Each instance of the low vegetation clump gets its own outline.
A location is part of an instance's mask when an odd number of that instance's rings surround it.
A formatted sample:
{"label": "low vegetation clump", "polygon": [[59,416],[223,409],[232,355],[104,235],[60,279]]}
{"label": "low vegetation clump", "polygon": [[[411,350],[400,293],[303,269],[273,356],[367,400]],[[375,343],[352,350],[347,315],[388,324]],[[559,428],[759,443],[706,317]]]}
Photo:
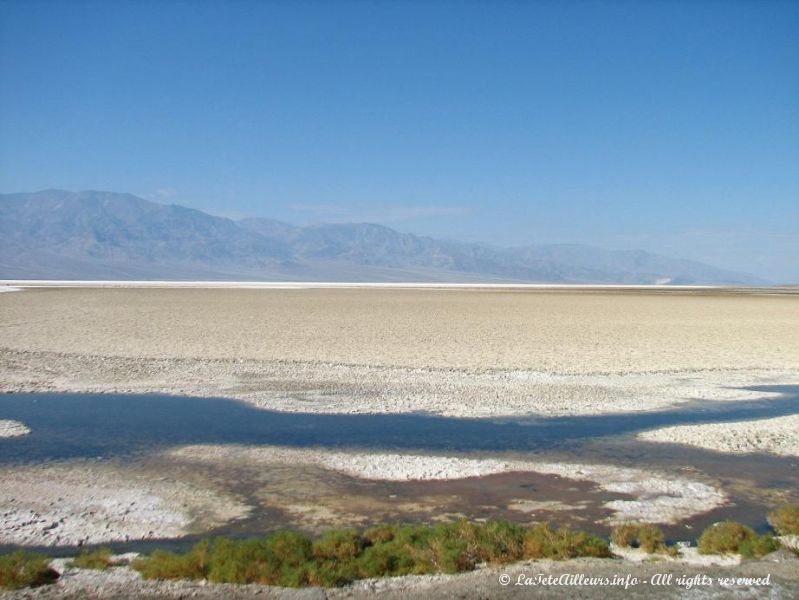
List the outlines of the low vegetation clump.
{"label": "low vegetation clump", "polygon": [[524,539],[524,551],[523,558],[529,559],[548,558],[559,560],[580,557],[610,558],[612,554],[607,541],[601,538],[582,531],[573,530],[567,527],[554,528],[547,523],[543,523],[536,526],[527,532]]}
{"label": "low vegetation clump", "polygon": [[82,550],[77,557],[70,561],[69,566],[83,569],[104,570],[116,565],[113,559],[113,551],[107,548],[102,548],[94,550]]}
{"label": "low vegetation clump", "polygon": [[799,505],[787,505],[771,512],[768,516],[768,521],[780,535],[799,535]]}
{"label": "low vegetation clump", "polygon": [[665,541],[665,537],[661,529],[653,524],[645,523],[641,524],[627,523],[618,526],[614,528],[611,535],[611,539],[616,546],[623,547],[639,547],[650,554],[655,553],[666,553],[672,555],[679,552],[674,548],[667,547]]}
{"label": "low vegetation clump", "polygon": [[759,558],[777,550],[781,547],[781,542],[770,533],[765,535],[758,535],[743,542],[739,549],[741,556],[745,558]]}
{"label": "low vegetation clump", "polygon": [[639,527],[638,538],[640,547],[649,553],[661,552],[666,550],[665,537],[661,529],[655,525],[649,524],[643,524]]}
{"label": "low vegetation clump", "polygon": [[18,551],[11,554],[0,556],[0,588],[11,589],[19,589],[27,587],[33,587],[53,583],[60,576],[49,565],[49,559],[42,555]]}
{"label": "low vegetation clump", "polygon": [[779,541],[770,534],[761,536],[749,527],[737,522],[725,521],[709,526],[703,533],[699,539],[699,554],[739,554],[746,558],[757,558],[774,551],[780,547]]}
{"label": "low vegetation clump", "polygon": [[611,533],[611,540],[616,546],[623,547],[635,547],[637,543],[637,539],[639,526],[630,522],[616,526]]}
{"label": "low vegetation clump", "polygon": [[219,539],[201,542],[185,555],[157,551],[148,557],[135,560],[132,566],[148,579],[205,579],[217,583],[255,583],[293,587],[312,585],[330,587],[344,585],[357,579],[414,574],[455,573],[472,570],[481,563],[503,564],[523,559],[542,558],[565,559],[583,556],[610,557],[609,544],[601,538],[579,531],[542,524],[530,529],[502,521],[476,524],[464,520],[456,523],[431,526],[417,525],[386,525],[372,528],[360,533],[353,530],[332,531],[315,541],[299,533],[283,532],[261,539],[239,540]]}
{"label": "low vegetation clump", "polygon": [[208,567],[208,553],[210,545],[210,541],[204,540],[195,545],[188,553],[181,555],[161,550],[156,550],[147,558],[140,558],[133,561],[132,567],[141,572],[146,579],[203,579],[207,577]]}
{"label": "low vegetation clump", "polygon": [[[604,539],[579,530],[543,523],[527,528],[504,521],[477,523],[462,520],[454,523],[433,525],[380,525],[361,532],[353,530],[334,530],[315,540],[296,532],[284,531],[259,539],[235,540],[221,538],[201,541],[186,553],[180,554],[159,550],[133,561],[132,566],[147,579],[174,579],[207,580],[213,583],[253,583],[289,587],[316,586],[329,587],[342,586],[358,579],[416,574],[457,573],[472,570],[482,564],[504,564],[526,559],[564,560],[581,557],[608,558],[612,556],[608,542]],[[699,539],[699,553],[704,554],[739,554],[748,558],[760,557],[779,548],[781,543],[772,535],[760,535],[741,523],[726,521],[708,527]],[[0,556],[0,588],[16,589],[53,583],[59,576],[49,565],[48,557],[22,551]],[[639,547],[650,553],[679,554],[678,548],[666,546],[663,532],[655,525],[626,523],[615,527],[610,538],[619,547]],[[77,568],[105,570],[116,565],[111,549],[103,548],[80,553],[69,565]],[[770,514],[768,519],[780,534],[796,533],[799,507],[787,506]]]}

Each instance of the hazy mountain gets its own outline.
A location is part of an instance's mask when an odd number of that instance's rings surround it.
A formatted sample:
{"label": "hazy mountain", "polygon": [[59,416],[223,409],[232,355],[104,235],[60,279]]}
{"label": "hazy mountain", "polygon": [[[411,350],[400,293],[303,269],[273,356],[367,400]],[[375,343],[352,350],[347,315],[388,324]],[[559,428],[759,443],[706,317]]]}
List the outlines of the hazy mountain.
{"label": "hazy mountain", "polygon": [[297,236],[302,230],[302,228],[276,220],[264,218],[246,218],[238,221],[239,226],[268,238],[285,242],[289,242]]}
{"label": "hazy mountain", "polygon": [[55,248],[94,257],[157,260],[183,260],[209,262],[238,262],[264,256],[287,256],[287,247],[274,239],[255,234],[228,219],[212,216],[200,211],[179,206],[152,203],[132,195],[103,192],[80,192],[46,191],[37,193],[4,195],[2,199],[2,216],[0,231],[5,241],[23,242],[41,248]]}
{"label": "hazy mountain", "polygon": [[577,245],[554,245],[502,248],[422,237],[373,224],[330,224],[300,227],[269,219],[243,219],[238,222],[185,207],[153,203],[131,195],[97,191],[73,192],[50,190],[40,192],[0,195],[0,278],[129,279],[211,279],[369,281],[512,281],[591,283],[690,283],[763,284],[763,280],[690,261],[668,258],[641,251],[615,251]]}

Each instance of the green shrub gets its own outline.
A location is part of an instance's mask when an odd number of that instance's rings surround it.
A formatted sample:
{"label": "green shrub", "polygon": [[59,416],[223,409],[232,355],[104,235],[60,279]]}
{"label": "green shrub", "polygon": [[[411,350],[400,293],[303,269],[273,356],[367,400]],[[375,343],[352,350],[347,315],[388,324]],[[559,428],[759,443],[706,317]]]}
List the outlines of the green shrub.
{"label": "green shrub", "polygon": [[525,528],[505,521],[487,522],[480,531],[476,541],[479,549],[479,558],[481,562],[501,564],[520,560],[524,552]]}
{"label": "green shrub", "polygon": [[310,569],[308,575],[309,582],[313,585],[328,587],[341,586],[358,578],[359,572],[357,561],[361,555],[366,543],[363,537],[356,532],[351,530],[329,532],[320,539],[313,543],[312,550],[315,563]]}
{"label": "green shrub", "polygon": [[27,587],[34,587],[52,583],[58,579],[59,574],[49,567],[49,559],[42,555],[20,551],[0,556],[0,588],[13,589],[19,589]]}
{"label": "green shrub", "polygon": [[703,533],[700,537],[698,545],[700,554],[718,554],[737,553],[742,543],[746,540],[757,535],[751,528],[739,523],[730,521],[724,521],[712,525],[705,529]]}
{"label": "green shrub", "polygon": [[759,536],[750,528],[740,523],[729,521],[724,521],[710,526],[704,531],[699,540],[699,554],[733,554],[738,553],[747,558],[760,557],[779,548],[779,542],[772,535]]}
{"label": "green shrub", "polygon": [[236,541],[222,539],[216,540],[212,545],[209,559],[208,580],[217,583],[255,583],[288,587],[298,587],[308,583],[308,564],[313,557],[311,540],[302,534],[291,532],[280,532],[263,539]]}
{"label": "green shrub", "polygon": [[199,542],[189,553],[182,555],[160,551],[153,552],[149,557],[136,560],[132,566],[147,579],[206,579],[215,583],[255,583],[288,587],[297,587],[308,584],[313,558],[313,548],[311,540],[302,534],[291,532],[281,532],[262,539],[240,540],[219,539]]}
{"label": "green shrub", "polygon": [[665,543],[665,536],[660,528],[651,524],[646,523],[639,526],[638,537],[639,544],[642,549],[650,554],[661,551],[665,552],[666,548]]}
{"label": "green shrub", "polygon": [[418,574],[431,572],[429,568],[425,568],[423,561],[419,566],[414,556],[402,543],[391,541],[367,547],[359,561],[359,573],[361,577],[369,578],[374,577],[399,576],[417,573]]}
{"label": "green shrub", "polygon": [[235,583],[240,584],[256,582],[261,583],[273,583],[281,574],[281,560],[274,558],[274,552],[270,552],[267,541],[262,539],[236,541],[224,539],[217,539],[212,544],[208,560],[208,580],[217,583]]}
{"label": "green shrub", "polygon": [[154,551],[149,557],[136,559],[131,566],[140,572],[145,579],[206,579],[208,571],[208,554],[210,543],[207,539],[195,545],[193,549],[186,554],[182,555],[160,550]]}
{"label": "green shrub", "polygon": [[780,535],[799,535],[799,505],[787,505],[771,512],[768,516],[768,521]]}
{"label": "green shrub", "polygon": [[313,543],[312,550],[314,558],[318,560],[349,561],[356,559],[361,553],[365,543],[363,538],[354,530],[346,530],[342,531],[331,531],[326,534],[320,539]]}
{"label": "green shrub", "polygon": [[665,537],[661,529],[653,524],[647,523],[637,524],[630,523],[620,525],[613,529],[611,536],[612,541],[619,547],[639,547],[650,554],[657,552],[668,553],[669,551],[665,543]]}
{"label": "green shrub", "polygon": [[108,548],[101,548],[92,551],[88,550],[82,550],[69,564],[69,566],[84,569],[105,570],[114,565],[113,560],[113,552]]}
{"label": "green shrub", "polygon": [[743,541],[739,547],[739,551],[742,557],[747,558],[758,558],[775,551],[781,547],[780,542],[772,535],[769,534],[761,536],[754,536]]}
{"label": "green shrub", "polygon": [[[451,540],[447,540],[446,529],[452,525],[441,525],[433,527],[418,525],[401,525],[394,528],[393,537],[389,541],[378,543],[365,549],[361,564],[361,571],[365,576],[394,576],[410,574],[428,574],[444,570],[452,572],[452,564],[457,562],[456,552],[453,551]],[[379,570],[385,570],[381,575]],[[375,568],[378,572],[374,573]]]}
{"label": "green shrub", "polygon": [[608,544],[604,539],[579,531],[574,531],[567,527],[554,528],[548,523],[542,523],[527,531],[524,540],[523,558],[532,559],[549,558],[559,560],[580,557],[610,557],[611,553]]}
{"label": "green shrub", "polygon": [[364,542],[368,545],[372,545],[392,541],[396,535],[397,527],[392,525],[377,525],[379,526],[372,527],[366,530],[363,535]]}
{"label": "green shrub", "polygon": [[[362,578],[415,574],[454,573],[471,570],[481,563],[507,563],[527,557],[568,558],[578,556],[610,557],[608,543],[600,538],[566,528],[558,530],[545,525],[531,531],[503,521],[476,524],[463,520],[455,523],[434,525],[388,525],[370,528],[362,534],[351,530],[330,531],[315,542],[298,533],[282,532],[266,538],[250,540],[219,539],[199,544],[185,555],[156,551],[150,557],[135,561],[133,566],[146,578],[169,579],[181,578],[204,579],[218,583],[256,583],[289,587],[312,585],[329,587],[343,585]],[[542,545],[540,551],[528,550],[537,539]]]}
{"label": "green shrub", "polygon": [[637,543],[637,539],[639,527],[637,524],[627,523],[616,526],[611,533],[611,540],[616,546],[623,547],[632,547]]}

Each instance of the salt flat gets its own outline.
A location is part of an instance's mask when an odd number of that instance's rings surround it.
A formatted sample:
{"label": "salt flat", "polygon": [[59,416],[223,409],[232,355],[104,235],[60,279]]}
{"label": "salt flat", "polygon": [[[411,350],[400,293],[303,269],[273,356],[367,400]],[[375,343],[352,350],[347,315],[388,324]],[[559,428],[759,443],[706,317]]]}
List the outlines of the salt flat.
{"label": "salt flat", "polygon": [[426,480],[455,479],[507,472],[524,472],[528,471],[593,482],[603,489],[631,496],[633,499],[617,499],[605,504],[613,513],[607,522],[618,523],[634,521],[665,523],[673,523],[724,505],[727,500],[723,492],[707,484],[680,477],[670,477],[648,473],[643,470],[602,465],[485,459],[471,459],[447,456],[429,456],[371,453],[349,453],[264,446],[255,448],[216,445],[212,446],[187,446],[172,452],[171,455],[192,461],[229,461],[233,464],[243,462],[259,464],[317,464],[328,469],[371,480]]}
{"label": "salt flat", "polygon": [[185,535],[238,517],[247,510],[228,497],[183,481],[171,480],[119,464],[74,461],[69,463],[25,466],[0,470],[0,544],[37,545],[75,545]]}
{"label": "salt flat", "polygon": [[244,400],[258,407],[285,411],[335,413],[403,413],[420,411],[458,417],[521,415],[584,415],[664,408],[690,399],[737,400],[765,395],[741,389],[749,385],[799,382],[799,296],[711,290],[527,289],[363,289],[52,288],[28,290],[0,297],[0,391],[153,392],[222,396]]}
{"label": "salt flat", "polygon": [[30,429],[22,423],[12,420],[0,419],[0,438],[7,437],[16,437],[29,434],[30,433]]}
{"label": "salt flat", "polygon": [[[744,386],[799,383],[799,294],[709,289],[503,288],[313,287],[248,289],[188,287],[47,287],[0,295],[0,391],[163,393],[236,398],[263,409],[312,413],[407,413],[420,411],[453,417],[594,415],[663,409],[693,399],[727,402],[769,396]],[[631,479],[664,498],[701,483],[641,470]],[[338,456],[336,464],[313,459],[310,463],[351,475],[363,457]],[[148,481],[127,491],[135,498],[159,497],[172,511],[171,497]],[[390,478],[393,461],[368,460],[370,479]],[[442,479],[463,476],[463,461],[436,461]],[[594,473],[590,480],[609,480],[611,465],[582,466]],[[722,503],[723,491],[706,506],[696,501],[673,518]],[[543,470],[581,479],[570,464]],[[65,481],[86,479],[81,465],[75,478],[68,467],[58,476]],[[42,544],[42,533],[27,529],[14,532]],[[196,526],[175,516],[174,531]],[[139,529],[119,526],[119,535],[140,535]],[[30,483],[31,497],[45,493],[37,481]],[[81,512],[66,505],[62,511],[68,520]],[[615,507],[620,513],[635,507],[636,500]],[[43,512],[33,504],[24,510]],[[538,471],[545,462],[536,458]]]}
{"label": "salt flat", "polygon": [[551,373],[632,373],[711,369],[799,369],[799,295],[739,294],[717,291],[581,290],[317,288],[299,289],[50,288],[3,295],[0,300],[0,347],[18,351],[42,351],[107,357],[268,360],[416,368],[511,369]]}
{"label": "salt flat", "polygon": [[639,433],[637,437],[644,440],[685,444],[712,450],[738,454],[743,453],[766,452],[784,456],[799,456],[799,415],[788,416],[739,422],[675,426]]}

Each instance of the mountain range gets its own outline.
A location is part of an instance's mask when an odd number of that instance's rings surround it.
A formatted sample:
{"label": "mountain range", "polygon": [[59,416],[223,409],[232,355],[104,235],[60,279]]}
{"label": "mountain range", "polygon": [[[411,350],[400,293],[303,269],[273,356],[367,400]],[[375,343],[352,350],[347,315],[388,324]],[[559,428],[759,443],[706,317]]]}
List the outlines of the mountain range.
{"label": "mountain range", "polygon": [[575,244],[534,245],[506,248],[406,234],[381,225],[366,223],[322,224],[302,227],[266,218],[228,219],[183,206],[158,204],[129,194],[95,191],[46,190],[35,193],[0,194],[0,279],[109,279],[301,281],[402,282],[528,282],[564,283],[761,285],[767,282],[746,274],[724,270],[693,261],[665,257],[639,250],[610,250]]}

